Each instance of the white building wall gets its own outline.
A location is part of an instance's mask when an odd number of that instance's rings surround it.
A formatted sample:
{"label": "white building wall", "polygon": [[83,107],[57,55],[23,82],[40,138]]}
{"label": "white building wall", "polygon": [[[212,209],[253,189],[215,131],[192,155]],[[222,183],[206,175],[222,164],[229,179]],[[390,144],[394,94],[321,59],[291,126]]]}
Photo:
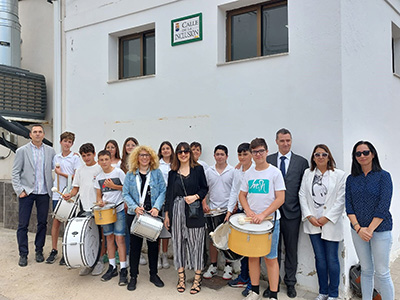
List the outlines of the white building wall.
{"label": "white building wall", "polygon": [[[77,133],[76,147],[85,142],[93,142],[100,151],[108,139],[116,139],[121,145],[126,137],[135,136],[141,144],[147,144],[157,149],[162,140],[170,140],[174,145],[181,141],[200,141],[203,145],[203,160],[212,163],[212,149],[219,143],[227,145],[231,154],[229,162],[236,165],[236,148],[239,143],[258,137],[265,137],[272,153],[276,151],[275,132],[282,127],[290,128],[293,135],[293,151],[309,159],[313,146],[318,143],[326,143],[331,149],[339,168],[349,172],[351,147],[359,139],[370,139],[377,147],[384,167],[392,173],[394,182],[398,175],[393,167],[395,147],[389,147],[389,127],[396,127],[395,116],[399,91],[399,79],[390,73],[390,23],[399,17],[384,0],[376,0],[360,4],[347,1],[289,1],[289,54],[258,58],[237,62],[225,63],[225,11],[256,2],[223,0],[205,1],[186,0],[178,1],[153,1],[154,8],[139,6],[142,2],[123,0],[105,7],[105,1],[77,0],[66,4],[65,35],[65,87],[66,128]],[[117,35],[143,25],[154,26],[156,41],[156,75],[143,78],[117,81]],[[200,12],[203,14],[203,41],[171,47],[170,20]],[[311,246],[308,237],[302,233],[300,237],[298,284],[317,293],[317,282]],[[341,296],[347,297],[345,285],[349,268],[356,260],[349,233],[340,248],[342,269]],[[394,230],[394,249],[399,249],[398,230]],[[395,191],[394,204],[398,197]]]}

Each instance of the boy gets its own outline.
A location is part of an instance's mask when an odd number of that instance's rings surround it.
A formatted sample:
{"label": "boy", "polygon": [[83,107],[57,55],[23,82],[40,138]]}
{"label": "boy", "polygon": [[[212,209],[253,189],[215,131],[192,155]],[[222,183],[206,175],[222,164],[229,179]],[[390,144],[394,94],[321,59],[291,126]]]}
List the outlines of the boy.
{"label": "boy", "polygon": [[[54,157],[53,162],[55,169],[56,176],[52,187],[56,187],[61,193],[68,184],[68,177],[73,178],[76,170],[80,167],[81,163],[79,155],[75,154],[70,150],[74,143],[75,138],[75,134],[71,132],[66,131],[60,135],[60,143],[62,152],[58,154]],[[57,219],[53,217],[52,232],[51,230],[52,242],[52,249],[49,256],[46,260],[46,263],[53,264],[56,260],[58,253],[57,246],[59,234],[59,230],[61,222]],[[59,193],[54,192],[52,197],[53,209],[54,210],[60,197],[61,197]],[[64,257],[62,257],[59,263],[61,265],[65,265]]]}
{"label": "boy", "polygon": [[106,236],[107,242],[107,251],[109,259],[109,270],[101,277],[102,281],[107,281],[118,275],[115,256],[116,249],[115,242],[117,243],[120,259],[120,272],[119,285],[123,286],[128,284],[127,275],[126,250],[125,240],[126,222],[122,193],[122,189],[125,178],[125,173],[120,168],[116,168],[111,165],[111,154],[108,150],[103,150],[98,153],[98,162],[102,169],[99,175],[96,175],[95,186],[97,193],[97,203],[99,206],[103,206],[108,203],[112,203],[116,205],[117,217],[117,221],[114,223],[106,225],[102,225],[104,236]]}
{"label": "boy", "polygon": [[[71,192],[64,194],[63,198],[68,201],[71,197],[75,197],[79,192],[80,196],[80,200],[83,210],[87,212],[91,213],[91,208],[96,198],[97,193],[94,187],[95,178],[102,170],[100,166],[96,163],[95,158],[95,149],[94,145],[90,143],[86,143],[80,147],[79,152],[85,164],[83,165],[77,170],[72,184],[73,188]],[[93,276],[100,275],[104,270],[104,264],[101,259],[103,255],[100,255],[100,258],[93,270],[92,274]],[[91,268],[81,268],[79,275],[83,276],[89,274],[92,270]],[[105,252],[102,248],[102,253]]]}
{"label": "boy", "polygon": [[[279,224],[280,214],[278,208],[284,203],[285,187],[283,176],[279,169],[269,164],[266,160],[268,149],[265,139],[257,138],[250,142],[250,147],[255,166],[251,168],[245,173],[241,186],[241,190],[239,194],[239,200],[247,216],[252,218],[252,223],[259,224],[268,216],[275,216],[275,226],[272,234],[271,251],[264,258],[267,267],[267,271],[270,285],[270,290],[269,299],[277,299],[279,279],[279,266],[277,258],[278,252],[279,230]],[[254,300],[259,299],[260,260],[258,257],[249,257],[249,269],[251,284],[251,290],[245,299],[250,300]]]}
{"label": "boy", "polygon": [[[209,206],[204,198],[203,203],[203,210],[206,214],[211,211],[211,209],[226,209],[228,205],[233,180],[234,168],[227,163],[228,155],[228,148],[223,145],[217,145],[214,150],[214,156],[216,164],[208,168],[205,173],[209,190]],[[204,278],[209,279],[217,274],[217,265],[218,251],[211,240],[209,246],[211,264],[203,276]],[[225,214],[215,216],[211,216],[206,218],[209,230],[210,231],[215,230],[217,226],[223,223],[225,219]],[[222,278],[229,281],[232,277],[232,268],[230,263],[226,262]]]}
{"label": "boy", "polygon": [[190,144],[190,148],[193,154],[193,157],[196,162],[203,166],[205,172],[209,167],[208,164],[205,162],[201,160],[198,159],[200,158],[202,151],[202,147],[200,143],[195,141]]}
{"label": "boy", "polygon": [[[234,177],[228,205],[228,210],[225,221],[228,221],[231,215],[235,212],[243,212],[242,208],[238,199],[240,188],[245,172],[253,166],[252,157],[250,150],[250,143],[243,143],[238,146],[237,150],[239,163],[239,168],[234,168]],[[251,288],[248,265],[248,257],[243,257],[240,262],[241,264],[241,271],[238,277],[228,282],[228,285],[232,287],[245,287],[246,289],[242,292],[243,296],[247,296]]]}

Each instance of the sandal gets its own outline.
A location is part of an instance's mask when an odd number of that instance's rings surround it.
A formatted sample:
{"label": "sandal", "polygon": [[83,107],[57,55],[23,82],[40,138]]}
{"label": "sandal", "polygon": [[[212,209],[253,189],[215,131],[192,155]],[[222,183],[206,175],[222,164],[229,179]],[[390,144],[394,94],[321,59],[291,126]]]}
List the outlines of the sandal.
{"label": "sandal", "polygon": [[201,288],[202,279],[201,274],[202,276],[201,272],[199,273],[195,272],[195,275],[192,287],[191,286],[190,294],[194,295],[200,292]]}
{"label": "sandal", "polygon": [[[186,279],[185,271],[184,270],[180,272],[178,272],[178,277],[177,290],[179,293],[183,293],[186,289],[185,281]],[[183,274],[182,276],[179,274]]]}

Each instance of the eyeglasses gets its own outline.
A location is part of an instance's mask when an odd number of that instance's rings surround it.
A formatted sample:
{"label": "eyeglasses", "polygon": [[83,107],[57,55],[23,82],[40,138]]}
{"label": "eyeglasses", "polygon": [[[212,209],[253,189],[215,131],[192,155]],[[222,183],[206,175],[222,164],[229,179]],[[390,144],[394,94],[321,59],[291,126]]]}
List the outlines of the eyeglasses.
{"label": "eyeglasses", "polygon": [[364,151],[359,151],[355,152],[355,156],[357,157],[361,157],[361,155],[368,156],[369,156],[371,152],[370,150],[366,150]]}
{"label": "eyeglasses", "polygon": [[261,150],[253,150],[251,151],[252,155],[255,155],[253,156],[257,155],[261,155],[267,150],[263,149],[259,149]]}
{"label": "eyeglasses", "polygon": [[190,153],[190,150],[178,150],[177,153],[178,155],[181,154],[185,153],[186,154]]}
{"label": "eyeglasses", "polygon": [[139,154],[139,157],[143,158],[147,158],[150,157],[150,154]]}
{"label": "eyeglasses", "polygon": [[316,152],[315,154],[314,152],[314,157],[318,158],[322,156],[323,157],[325,158],[328,157],[328,153],[320,153]]}

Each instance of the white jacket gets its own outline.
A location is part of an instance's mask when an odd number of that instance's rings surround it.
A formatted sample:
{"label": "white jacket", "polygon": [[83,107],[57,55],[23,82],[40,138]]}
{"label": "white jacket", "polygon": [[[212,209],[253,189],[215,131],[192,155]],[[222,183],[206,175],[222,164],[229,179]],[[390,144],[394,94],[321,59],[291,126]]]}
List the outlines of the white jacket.
{"label": "white jacket", "polygon": [[299,194],[300,206],[301,204],[302,219],[304,227],[304,232],[308,234],[317,234],[321,233],[321,238],[330,241],[339,241],[343,240],[343,226],[345,199],[345,172],[341,170],[335,169],[334,171],[328,170],[329,174],[329,181],[325,204],[323,208],[324,210],[323,216],[324,216],[330,220],[321,228],[312,225],[306,217],[311,215],[315,217],[316,213],[314,207],[312,193],[312,184],[315,174],[316,168],[313,172],[308,168],[304,173]]}

